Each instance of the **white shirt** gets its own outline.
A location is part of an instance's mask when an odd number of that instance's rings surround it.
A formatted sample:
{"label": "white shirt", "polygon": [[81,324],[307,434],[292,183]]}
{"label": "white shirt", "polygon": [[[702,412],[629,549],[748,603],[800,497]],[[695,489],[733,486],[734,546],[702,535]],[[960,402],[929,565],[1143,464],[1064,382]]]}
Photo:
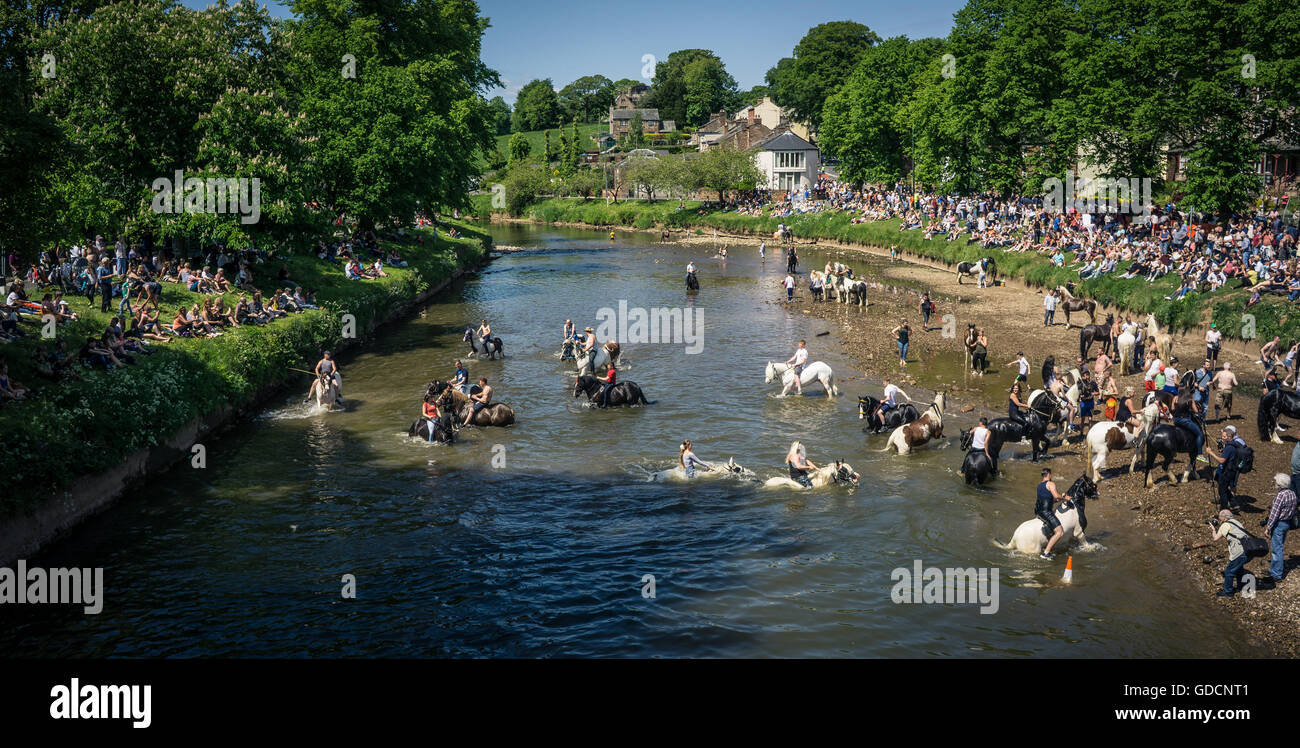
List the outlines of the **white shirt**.
{"label": "white shirt", "polygon": [[987,439],[990,431],[984,426],[976,426],[973,432],[971,447],[973,449],[982,450],[985,448]]}
{"label": "white shirt", "polygon": [[1057,300],[1055,296],[1051,294],[1046,294],[1044,298],[1044,305],[1045,309],[1050,310],[1056,310]]}
{"label": "white shirt", "polygon": [[1177,369],[1172,366],[1167,366],[1165,370],[1166,382],[1167,385],[1179,385],[1179,373]]}
{"label": "white shirt", "polygon": [[1153,380],[1160,370],[1162,363],[1158,358],[1152,360],[1152,362],[1146,373],[1144,378],[1148,380]]}
{"label": "white shirt", "polygon": [[1220,342],[1222,337],[1222,333],[1216,329],[1212,329],[1207,331],[1205,340],[1208,345],[1218,345]]}
{"label": "white shirt", "polygon": [[1022,357],[1018,359],[1019,367],[1019,374],[1024,376],[1028,375],[1030,366],[1028,360],[1022,356]]}
{"label": "white shirt", "polygon": [[795,284],[793,277],[788,275],[784,282],[785,288],[789,289],[793,288]]}
{"label": "white shirt", "polygon": [[800,348],[795,351],[794,356],[795,366],[801,366],[806,363],[808,356],[808,352],[806,348]]}
{"label": "white shirt", "polygon": [[897,396],[900,390],[896,385],[891,383],[884,388],[884,399],[892,405],[897,405]]}

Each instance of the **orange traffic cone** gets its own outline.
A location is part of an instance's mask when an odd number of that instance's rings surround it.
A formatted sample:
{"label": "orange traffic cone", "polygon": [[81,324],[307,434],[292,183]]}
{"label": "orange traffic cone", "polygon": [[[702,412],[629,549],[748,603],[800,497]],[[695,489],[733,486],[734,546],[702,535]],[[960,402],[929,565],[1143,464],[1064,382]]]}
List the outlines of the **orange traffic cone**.
{"label": "orange traffic cone", "polygon": [[1071,583],[1073,577],[1072,560],[1072,556],[1067,556],[1067,563],[1062,581],[1065,583]]}

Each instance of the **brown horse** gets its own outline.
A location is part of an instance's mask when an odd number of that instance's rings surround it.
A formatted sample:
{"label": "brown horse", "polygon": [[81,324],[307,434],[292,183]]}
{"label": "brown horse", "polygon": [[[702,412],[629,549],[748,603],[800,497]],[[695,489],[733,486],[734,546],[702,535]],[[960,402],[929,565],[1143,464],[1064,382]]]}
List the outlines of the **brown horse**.
{"label": "brown horse", "polygon": [[1089,315],[1091,324],[1096,324],[1095,314],[1097,306],[1097,302],[1093,300],[1074,297],[1065,286],[1058,286],[1054,294],[1060,299],[1059,306],[1065,314],[1068,330],[1071,326],[1070,319],[1070,313],[1083,311]]}
{"label": "brown horse", "polygon": [[1108,314],[1105,323],[1101,325],[1092,324],[1082,327],[1080,333],[1080,357],[1083,362],[1087,362],[1091,345],[1095,342],[1100,343],[1101,352],[1109,353],[1111,340],[1110,333],[1111,327],[1114,321],[1114,314]]}
{"label": "brown horse", "polygon": [[[436,380],[429,386],[429,390],[436,394],[439,409],[458,424],[464,423],[474,404],[468,395],[440,380]],[[493,403],[478,410],[470,421],[470,425],[485,426],[507,426],[515,423],[515,414],[512,408],[502,403]],[[470,392],[474,392],[479,388],[475,385]]]}

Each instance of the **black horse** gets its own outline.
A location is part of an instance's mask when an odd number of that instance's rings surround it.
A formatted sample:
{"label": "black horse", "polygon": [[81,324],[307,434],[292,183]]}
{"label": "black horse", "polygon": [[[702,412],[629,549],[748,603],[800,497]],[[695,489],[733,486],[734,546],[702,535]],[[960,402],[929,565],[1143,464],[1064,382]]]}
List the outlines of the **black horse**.
{"label": "black horse", "polygon": [[1275,429],[1280,415],[1285,415],[1290,418],[1300,418],[1300,394],[1278,389],[1266,393],[1260,400],[1257,415],[1257,424],[1261,441],[1267,441],[1276,439]]}
{"label": "black horse", "polygon": [[[1168,473],[1171,484],[1187,481],[1189,475],[1199,477],[1195,461],[1197,457],[1197,439],[1195,434],[1182,427],[1166,424],[1154,428],[1143,446],[1146,455],[1144,472],[1146,486],[1153,488],[1154,484],[1150,476],[1151,470],[1157,458],[1163,458],[1161,469]],[[1175,456],[1180,453],[1187,454],[1188,465],[1180,482],[1169,469]]]}
{"label": "black horse", "polygon": [[475,331],[472,327],[467,327],[463,337],[462,342],[469,342],[471,346],[471,353],[475,354],[480,353],[487,354],[490,360],[494,360],[498,353],[504,359],[503,344],[501,338],[497,336],[482,339],[482,348],[481,352],[475,337]]}
{"label": "black horse", "polygon": [[580,376],[575,379],[573,398],[585,394],[590,402],[600,407],[645,404],[650,404],[637,384],[629,381],[620,382],[610,387],[606,401],[603,405],[600,401],[601,382],[592,376]]}
{"label": "black horse", "polygon": [[862,428],[865,433],[879,434],[882,430],[892,431],[899,426],[913,422],[920,417],[920,413],[912,403],[905,403],[887,412],[882,427],[876,417],[882,401],[870,396],[859,396],[859,420],[868,419],[872,425]]}
{"label": "black horse", "polygon": [[[1181,376],[1178,385],[1178,397],[1180,402],[1187,403],[1192,397],[1194,393],[1195,381],[1195,372],[1191,370],[1187,370]],[[1156,397],[1167,409],[1173,406],[1174,394],[1167,392],[1162,391],[1154,393]]]}
{"label": "black horse", "polygon": [[960,443],[961,447],[966,453],[961,468],[961,472],[967,485],[982,485],[986,479],[997,476],[997,472],[989,457],[983,450],[975,451],[971,450],[974,429],[961,430]]}
{"label": "black horse", "polygon": [[695,271],[687,272],[686,279],[686,289],[694,291],[698,291],[700,287]]}
{"label": "black horse", "polygon": [[1010,418],[997,418],[989,422],[988,427],[990,431],[988,451],[993,461],[992,469],[996,473],[998,469],[997,462],[1002,446],[1007,443],[1015,443],[1025,438],[1029,438],[1031,445],[1031,461],[1037,462],[1040,456],[1047,457],[1050,444],[1046,436],[1047,420],[1036,411],[1029,411],[1025,416],[1025,422],[1021,423]]}
{"label": "black horse", "polygon": [[1080,328],[1080,357],[1083,362],[1088,361],[1089,351],[1093,342],[1100,342],[1101,352],[1109,354],[1111,341],[1110,330],[1114,320],[1113,314],[1108,314],[1103,325],[1090,324]]}
{"label": "black horse", "polygon": [[440,417],[434,421],[435,425],[431,428],[429,419],[419,418],[412,424],[408,431],[408,436],[421,438],[426,441],[449,444],[454,442],[455,432],[451,422],[445,417]]}

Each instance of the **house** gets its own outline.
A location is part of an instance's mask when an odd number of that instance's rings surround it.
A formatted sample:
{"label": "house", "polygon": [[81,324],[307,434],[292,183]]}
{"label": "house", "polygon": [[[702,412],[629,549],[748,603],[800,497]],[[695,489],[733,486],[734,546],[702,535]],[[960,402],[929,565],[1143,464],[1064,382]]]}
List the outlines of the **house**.
{"label": "house", "polygon": [[770,138],[758,144],[754,162],[764,176],[768,189],[781,192],[811,188],[816,182],[820,166],[819,150],[808,141],[786,129],[773,134]]}
{"label": "house", "polygon": [[630,110],[640,108],[640,104],[650,87],[643,84],[635,84],[625,89],[620,90],[616,96],[614,104],[612,108],[616,110]]}
{"label": "house", "polygon": [[617,138],[609,133],[600,133],[591,136],[593,137],[601,151],[614,147],[617,143]]}
{"label": "house", "polygon": [[[1262,185],[1267,188],[1277,182],[1282,182],[1297,177],[1297,167],[1300,163],[1300,147],[1277,139],[1267,139],[1261,146],[1262,153],[1254,166],[1254,173],[1260,177]],[[1165,160],[1164,179],[1170,182],[1185,180],[1189,152],[1193,149],[1170,146],[1165,149]]]}
{"label": "house", "polygon": [[658,109],[616,109],[611,107],[609,119],[609,134],[617,138],[625,136],[629,133],[632,120],[636,114],[640,114],[642,132],[647,134],[663,132],[663,123],[660,119]]}
{"label": "house", "polygon": [[789,119],[781,108],[768,97],[763,97],[757,102],[741,109],[732,116],[734,120],[752,124],[757,122],[762,124],[770,131],[775,130],[778,126],[788,123]]}
{"label": "house", "polygon": [[725,134],[730,127],[734,126],[724,109],[709,116],[709,120],[697,128],[691,137],[690,144],[696,146],[701,151],[705,150],[715,141]]}

